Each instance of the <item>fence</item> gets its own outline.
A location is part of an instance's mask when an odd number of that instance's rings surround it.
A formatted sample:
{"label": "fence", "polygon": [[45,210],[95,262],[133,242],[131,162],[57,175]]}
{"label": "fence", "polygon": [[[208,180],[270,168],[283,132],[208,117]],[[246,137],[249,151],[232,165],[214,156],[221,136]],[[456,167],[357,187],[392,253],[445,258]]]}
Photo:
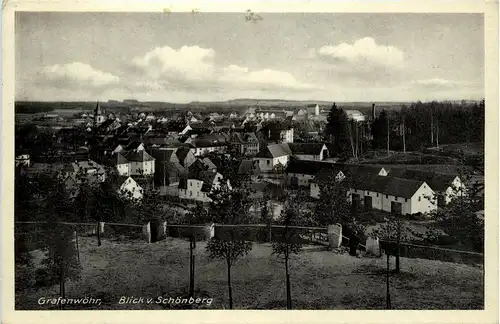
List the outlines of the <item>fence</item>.
{"label": "fence", "polygon": [[[445,262],[461,263],[466,264],[484,264],[484,255],[476,252],[456,250],[432,246],[409,243],[400,243],[399,250],[399,256],[407,258],[417,258],[422,259],[437,260]],[[389,251],[393,254],[397,248],[396,242],[392,241],[380,241],[380,250]]]}
{"label": "fence", "polygon": [[[78,236],[93,236],[118,240],[139,239],[152,243],[163,240],[167,237],[182,238],[189,238],[195,241],[207,240],[214,237],[223,240],[242,240],[260,243],[271,242],[287,242],[293,244],[315,244],[337,248],[343,245],[349,245],[350,237],[343,234],[341,225],[337,224],[324,227],[312,227],[259,224],[241,224],[235,225],[210,223],[201,225],[183,224],[170,224],[157,218],[143,224],[101,223],[67,223],[63,222],[57,223],[73,227],[78,241]],[[416,258],[468,264],[482,264],[484,260],[484,255],[480,253],[442,248],[405,242],[400,244],[399,255],[406,258]],[[23,239],[30,250],[39,248],[43,235],[44,226],[48,223],[38,222],[15,222],[15,237]],[[380,240],[368,237],[365,244],[359,243],[357,248],[378,256],[384,251],[389,251],[393,256],[397,245],[395,241]]]}

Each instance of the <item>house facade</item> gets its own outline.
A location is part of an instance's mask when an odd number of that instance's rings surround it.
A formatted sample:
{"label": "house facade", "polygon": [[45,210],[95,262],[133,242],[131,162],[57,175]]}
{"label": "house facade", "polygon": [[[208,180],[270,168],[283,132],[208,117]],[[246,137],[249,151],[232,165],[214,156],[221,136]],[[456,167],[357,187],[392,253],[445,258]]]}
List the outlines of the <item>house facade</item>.
{"label": "house facade", "polygon": [[266,147],[259,152],[254,158],[255,161],[258,161],[261,172],[269,172],[273,171],[275,167],[280,166],[286,167],[290,158],[292,154],[287,144],[271,144]]}
{"label": "house facade", "polygon": [[408,214],[427,213],[437,209],[437,203],[429,199],[435,194],[429,185],[421,181],[390,177],[383,177],[377,176],[359,184],[355,188],[351,188],[348,193],[348,199],[353,205],[370,210],[371,209],[379,210],[395,214],[406,215]]}
{"label": "house facade", "polygon": [[155,169],[155,159],[151,156],[150,156],[146,151],[142,150],[137,152],[132,151],[125,155],[125,157],[130,163],[130,175],[135,176],[143,176],[154,175]]}
{"label": "house facade", "polygon": [[230,145],[235,149],[242,155],[256,155],[259,151],[259,141],[255,134],[256,133],[235,133],[237,132],[231,134],[230,141]]}
{"label": "house facade", "polygon": [[208,196],[211,191],[219,186],[223,178],[221,174],[216,172],[202,172],[195,174],[191,174],[184,178],[179,182],[178,190],[179,198],[183,199],[187,199],[194,200],[202,202],[210,202],[211,200]]}

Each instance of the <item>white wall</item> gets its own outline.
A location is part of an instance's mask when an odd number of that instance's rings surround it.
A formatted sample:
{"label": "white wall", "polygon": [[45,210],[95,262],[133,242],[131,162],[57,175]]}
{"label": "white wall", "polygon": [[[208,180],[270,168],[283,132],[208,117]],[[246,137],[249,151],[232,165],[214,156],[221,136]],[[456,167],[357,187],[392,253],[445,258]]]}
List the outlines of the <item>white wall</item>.
{"label": "white wall", "polygon": [[122,176],[129,176],[130,174],[130,163],[127,163],[123,164],[118,164],[116,167],[118,174]]}
{"label": "white wall", "polygon": [[281,156],[279,157],[273,158],[273,166],[275,166],[281,163],[284,166],[286,166],[289,160],[289,156],[287,155],[283,156]]}
{"label": "white wall", "polygon": [[273,167],[273,159],[271,158],[254,158],[254,160],[257,160],[259,164],[260,171],[265,172],[272,171]]}
{"label": "white wall", "polygon": [[447,188],[446,192],[445,193],[445,200],[446,204],[450,203],[454,198],[458,197],[463,194],[465,195],[466,194],[466,190],[465,186],[460,180],[457,176],[453,181],[451,186]]}
{"label": "white wall", "polygon": [[319,161],[323,160],[322,159],[320,155],[313,155],[299,154],[295,154],[295,156],[301,160]]}
{"label": "white wall", "polygon": [[280,136],[283,140],[282,139],[283,143],[293,143],[294,137],[294,132],[293,128],[292,129],[284,130],[283,129],[280,133]]}
{"label": "white wall", "polygon": [[[433,199],[434,195],[434,192],[425,182],[416,192],[411,199],[411,213],[419,213],[417,212],[425,213],[437,209],[437,200]],[[425,197],[432,197],[430,199]]]}
{"label": "white wall", "polygon": [[201,191],[203,184],[204,183],[200,180],[194,179],[188,179],[187,182],[187,189],[179,189],[179,197],[182,199],[191,199],[203,202],[208,202],[211,200],[207,195],[206,193]]}
{"label": "white wall", "polygon": [[119,193],[122,193],[124,196],[128,197],[129,194],[131,194],[133,199],[142,199],[143,195],[143,190],[132,178],[128,178],[122,185],[119,190]]}
{"label": "white wall", "polygon": [[356,194],[359,195],[361,205],[364,205],[364,197],[368,196],[372,197],[372,208],[376,210],[381,210],[387,212],[391,212],[392,201],[393,202],[401,203],[401,211],[403,215],[407,214],[416,213],[416,211],[412,212],[411,205],[411,199],[406,199],[402,197],[398,197],[391,195],[384,194],[371,191],[359,190],[353,189],[349,189],[348,201],[352,202],[352,194]]}

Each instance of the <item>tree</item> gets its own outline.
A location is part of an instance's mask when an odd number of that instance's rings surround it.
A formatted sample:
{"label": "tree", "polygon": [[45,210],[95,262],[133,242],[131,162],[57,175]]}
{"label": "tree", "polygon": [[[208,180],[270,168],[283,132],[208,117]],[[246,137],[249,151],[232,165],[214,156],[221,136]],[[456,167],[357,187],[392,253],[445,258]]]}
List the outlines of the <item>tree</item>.
{"label": "tree", "polygon": [[324,226],[339,223],[347,223],[351,221],[351,205],[347,199],[347,194],[349,189],[348,182],[344,179],[337,178],[337,174],[329,172],[327,177],[321,180],[321,176],[318,184],[320,189],[319,202],[317,205],[314,218],[317,225]]}
{"label": "tree", "polygon": [[287,309],[292,309],[291,290],[291,284],[289,272],[289,262],[291,255],[300,253],[302,245],[300,241],[299,232],[289,227],[295,226],[305,226],[310,224],[311,219],[311,214],[306,209],[304,204],[307,200],[307,195],[300,191],[296,195],[288,196],[281,214],[276,223],[281,226],[285,226],[283,234],[279,240],[272,242],[273,254],[283,258],[285,269],[286,286],[287,296]]}
{"label": "tree", "polygon": [[370,234],[370,236],[375,237],[388,242],[388,245],[394,247],[387,252],[388,256],[391,254],[395,256],[396,260],[396,265],[395,272],[398,273],[400,272],[400,248],[402,242],[409,241],[414,231],[410,227],[405,225],[404,221],[401,219],[401,215],[392,215],[385,218],[385,223],[380,224],[378,228],[374,229]]}
{"label": "tree", "polygon": [[377,149],[381,149],[385,146],[387,137],[387,127],[388,117],[386,111],[382,110],[377,118],[373,121],[371,129],[372,138],[372,148]]}
{"label": "tree", "polygon": [[473,173],[478,173],[484,180],[484,154],[472,156],[467,156],[464,152],[459,152],[456,158],[460,157],[462,165],[459,175],[464,187],[452,187],[452,198],[450,202],[444,206],[432,212],[432,217],[436,218],[436,226],[443,229],[445,233],[452,237],[455,240],[482,253],[484,250],[484,219],[478,216],[478,211],[484,210],[484,201],[482,195],[484,188],[484,182],[477,179],[479,177]]}
{"label": "tree", "polygon": [[341,108],[337,108],[336,104],[334,102],[327,118],[327,123],[324,130],[325,137],[327,138],[330,143],[332,143],[334,148],[337,153],[345,151],[349,146],[350,137],[349,134],[349,122],[346,114]]}
{"label": "tree", "polygon": [[[252,203],[249,190],[245,187],[231,189],[226,181],[221,181],[220,187],[216,188],[208,195],[211,200],[209,211],[212,220],[217,223],[230,225],[243,224],[247,223],[250,218],[249,210]],[[222,259],[226,261],[227,269],[227,277],[229,301],[229,308],[233,309],[233,303],[231,279],[231,269],[235,262],[241,257],[249,253],[252,247],[252,243],[241,239],[236,235],[235,231],[230,231],[230,236],[227,240],[214,237],[208,243],[206,247],[207,252],[210,258],[215,259]]]}
{"label": "tree", "polygon": [[47,193],[45,204],[46,212],[46,222],[43,233],[44,239],[44,248],[48,253],[48,257],[42,261],[46,268],[42,275],[47,283],[51,283],[58,280],[60,287],[60,294],[63,299],[65,296],[65,283],[67,279],[75,279],[79,277],[80,270],[80,266],[77,260],[77,255],[75,245],[73,241],[74,230],[71,226],[63,224],[62,222],[74,222],[76,216],[74,212],[74,203],[69,194],[67,189],[62,181],[62,177],[56,177],[47,183],[50,189]]}

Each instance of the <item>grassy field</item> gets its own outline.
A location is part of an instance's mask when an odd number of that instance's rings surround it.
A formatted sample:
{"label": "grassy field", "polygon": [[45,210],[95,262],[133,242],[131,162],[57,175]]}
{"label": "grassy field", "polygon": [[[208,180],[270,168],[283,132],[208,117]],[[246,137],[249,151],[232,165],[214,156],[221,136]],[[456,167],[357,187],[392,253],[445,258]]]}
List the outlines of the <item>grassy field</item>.
{"label": "grassy field", "polygon": [[[171,239],[151,244],[140,242],[114,242],[105,240],[99,248],[94,238],[80,238],[80,256],[83,269],[81,277],[78,281],[67,283],[66,298],[87,297],[102,298],[101,306],[80,306],[66,309],[165,309],[169,305],[154,304],[118,305],[120,296],[153,297],[164,296],[175,297],[186,293],[188,286],[188,241]],[[294,257],[291,263],[291,274],[293,307],[297,309],[385,309],[385,258],[358,258],[327,251],[309,249]],[[391,296],[394,309],[483,309],[483,272],[481,268],[436,261],[401,258],[402,274],[391,276]],[[264,244],[255,244],[251,253],[237,262],[232,270],[234,309],[285,309],[286,302],[284,266],[277,258],[271,255],[271,246]],[[198,296],[213,297],[213,304],[204,308],[225,309],[228,304],[225,261],[210,261],[205,254],[205,242],[200,242],[196,250],[196,281],[195,286]],[[37,305],[39,297],[58,297],[58,284],[52,287],[38,290],[29,289],[16,293],[16,309],[51,309],[46,305]]]}

